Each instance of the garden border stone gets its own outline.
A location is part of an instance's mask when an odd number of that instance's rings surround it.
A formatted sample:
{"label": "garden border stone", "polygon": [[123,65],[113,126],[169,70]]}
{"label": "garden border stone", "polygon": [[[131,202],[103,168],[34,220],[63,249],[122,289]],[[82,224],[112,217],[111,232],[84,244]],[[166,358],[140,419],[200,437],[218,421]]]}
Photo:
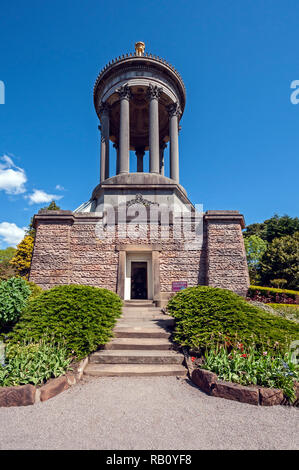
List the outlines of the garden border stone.
{"label": "garden border stone", "polygon": [[86,358],[80,361],[75,372],[66,372],[68,373],[57,378],[51,379],[45,384],[40,387],[34,386],[30,384],[10,387],[0,387],[0,407],[23,406],[33,405],[41,401],[45,401],[61,393],[81,380],[85,368],[88,362],[88,356]]}
{"label": "garden border stone", "polygon": [[[283,391],[279,389],[275,389],[257,386],[245,386],[230,382],[220,381],[215,373],[201,368],[196,368],[191,372],[190,377],[193,383],[199,387],[204,392],[211,396],[233,400],[244,403],[263,406],[288,405],[289,403],[284,396]],[[298,406],[299,402],[299,382],[295,382],[295,387],[296,399],[292,406]]]}

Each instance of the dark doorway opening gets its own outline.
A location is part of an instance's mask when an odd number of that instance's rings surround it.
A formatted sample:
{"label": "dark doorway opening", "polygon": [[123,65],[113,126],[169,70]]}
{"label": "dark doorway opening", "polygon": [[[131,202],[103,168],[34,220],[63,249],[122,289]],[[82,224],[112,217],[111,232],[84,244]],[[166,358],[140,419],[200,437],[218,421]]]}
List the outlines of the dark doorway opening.
{"label": "dark doorway opening", "polygon": [[148,299],[147,282],[147,262],[131,262],[131,299]]}

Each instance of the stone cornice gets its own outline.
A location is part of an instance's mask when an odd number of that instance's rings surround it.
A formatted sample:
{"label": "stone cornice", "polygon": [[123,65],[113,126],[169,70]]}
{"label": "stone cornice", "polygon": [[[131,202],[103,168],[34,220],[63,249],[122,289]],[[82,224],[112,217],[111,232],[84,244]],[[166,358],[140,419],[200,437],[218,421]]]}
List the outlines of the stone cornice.
{"label": "stone cornice", "polygon": [[128,70],[132,68],[146,71],[147,70],[154,69],[158,70],[167,77],[173,85],[178,91],[180,98],[181,107],[183,112],[185,106],[186,96],[186,91],[184,83],[180,75],[173,66],[172,66],[165,60],[150,54],[145,54],[142,56],[138,56],[135,54],[126,55],[114,60],[104,67],[97,77],[94,87],[93,95],[94,97],[94,104],[97,108],[97,99],[100,94],[101,96],[101,89],[106,81],[112,79]]}
{"label": "stone cornice", "polygon": [[50,224],[55,223],[55,224],[59,223],[64,224],[71,225],[79,223],[93,223],[101,219],[102,219],[102,213],[87,213],[89,212],[83,213],[73,213],[72,211],[64,210],[52,211],[54,210],[40,210],[39,213],[34,215],[33,221],[33,225],[35,228],[37,224],[42,223]]}
{"label": "stone cornice", "polygon": [[245,223],[244,216],[237,211],[222,210],[216,211],[218,210],[208,210],[204,215],[204,220],[208,222],[211,221],[232,222],[238,222],[243,230],[245,227]]}

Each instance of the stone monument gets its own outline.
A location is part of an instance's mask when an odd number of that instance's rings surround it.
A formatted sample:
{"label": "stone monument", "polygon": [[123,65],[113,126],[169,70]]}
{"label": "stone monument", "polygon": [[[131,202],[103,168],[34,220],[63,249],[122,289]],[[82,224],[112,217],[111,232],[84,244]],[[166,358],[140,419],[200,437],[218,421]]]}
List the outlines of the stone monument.
{"label": "stone monument", "polygon": [[[97,77],[94,88],[94,106],[100,122],[100,181],[93,191],[90,200],[73,211],[40,211],[34,218],[36,236],[30,274],[30,280],[45,288],[63,284],[83,284],[107,288],[118,293],[123,300],[137,300],[148,299],[163,307],[174,291],[199,284],[230,289],[245,296],[249,283],[248,271],[242,233],[245,218],[237,211],[208,211],[204,213],[190,202],[179,180],[179,124],[185,108],[186,96],[184,83],[179,73],[165,59],[146,53],[144,42],[136,42],[134,53],[123,55],[107,64]],[[169,150],[169,177],[165,173],[165,150]],[[115,159],[115,175],[110,175],[111,159]],[[136,157],[134,164],[137,171],[130,171],[130,161]]]}

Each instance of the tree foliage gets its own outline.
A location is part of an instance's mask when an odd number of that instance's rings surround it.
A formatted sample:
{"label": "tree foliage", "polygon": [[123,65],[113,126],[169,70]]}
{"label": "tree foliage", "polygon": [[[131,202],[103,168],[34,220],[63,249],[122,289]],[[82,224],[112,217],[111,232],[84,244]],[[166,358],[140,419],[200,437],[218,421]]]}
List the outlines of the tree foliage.
{"label": "tree foliage", "polygon": [[[248,226],[243,233],[247,255],[250,278],[252,283],[267,286],[273,285],[286,287],[290,289],[298,289],[299,266],[298,247],[299,219],[297,216],[293,218],[287,215],[279,216],[277,214],[261,223],[255,223]],[[266,245],[266,249],[263,248],[263,241]]]}
{"label": "tree foliage", "polygon": [[244,242],[247,256],[247,260],[249,272],[251,283],[258,283],[260,279],[258,267],[259,268],[260,261],[267,248],[267,243],[263,239],[256,235],[252,235],[244,239]]}
{"label": "tree foliage", "polygon": [[275,238],[279,238],[283,236],[288,235],[292,236],[295,232],[299,231],[299,218],[297,217],[293,218],[287,215],[281,216],[275,214],[274,216],[266,220],[262,223],[256,223],[248,225],[243,233],[244,237],[247,238],[253,235],[255,235],[259,237],[270,244]]}
{"label": "tree foliage", "polygon": [[14,255],[16,251],[16,249],[12,247],[8,247],[5,249],[0,250],[0,280],[6,280],[16,275],[16,271],[14,267],[10,264],[10,261]]}
{"label": "tree foliage", "polygon": [[34,238],[30,235],[25,235],[24,239],[18,244],[14,257],[10,260],[10,264],[14,267],[17,272],[17,274],[23,277],[28,278],[29,274],[34,244]]}
{"label": "tree foliage", "polygon": [[270,285],[271,281],[275,279],[285,279],[287,282],[287,286],[292,289],[299,289],[299,231],[292,236],[288,235],[279,238],[275,238],[269,245],[261,260],[260,269],[261,280],[263,284]]}

